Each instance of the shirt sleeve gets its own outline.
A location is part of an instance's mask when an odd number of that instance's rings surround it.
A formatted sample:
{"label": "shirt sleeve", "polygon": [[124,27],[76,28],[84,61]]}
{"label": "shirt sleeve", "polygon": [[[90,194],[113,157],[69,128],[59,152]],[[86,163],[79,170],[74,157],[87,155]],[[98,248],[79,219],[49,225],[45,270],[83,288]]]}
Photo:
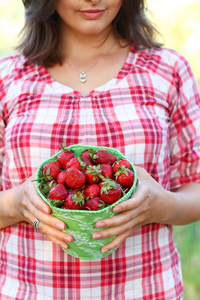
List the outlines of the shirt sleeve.
{"label": "shirt sleeve", "polygon": [[197,84],[189,64],[185,58],[180,55],[174,66],[174,75],[176,87],[176,92],[174,93],[170,116],[171,120],[170,127],[170,148],[171,170],[171,189],[176,188],[184,184],[194,181],[200,181],[200,97]]}
{"label": "shirt sleeve", "polygon": [[3,99],[5,96],[5,87],[3,77],[4,65],[5,65],[2,61],[0,64],[0,191],[3,189],[2,184],[2,171],[4,155],[4,141],[5,125],[3,113]]}

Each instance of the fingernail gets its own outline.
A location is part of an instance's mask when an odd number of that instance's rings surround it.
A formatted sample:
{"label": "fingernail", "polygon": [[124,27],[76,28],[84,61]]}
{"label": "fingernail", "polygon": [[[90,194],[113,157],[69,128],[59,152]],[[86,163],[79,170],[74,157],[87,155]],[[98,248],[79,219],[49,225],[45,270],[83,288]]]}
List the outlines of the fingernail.
{"label": "fingernail", "polygon": [[66,244],[62,244],[61,247],[65,249],[69,248],[68,247],[68,245]]}
{"label": "fingernail", "polygon": [[108,248],[104,248],[100,251],[103,253],[107,252],[108,251],[110,250]]}
{"label": "fingernail", "polygon": [[101,234],[99,233],[95,233],[93,236],[94,239],[100,239],[101,238]]}
{"label": "fingernail", "polygon": [[112,210],[117,213],[117,212],[121,212],[121,207],[119,206],[116,207]]}
{"label": "fingernail", "polygon": [[48,214],[49,212],[48,208],[47,207],[43,207],[42,210],[44,213]]}
{"label": "fingernail", "polygon": [[65,229],[65,225],[61,223],[57,223],[56,226],[59,230],[64,230]]}
{"label": "fingernail", "polygon": [[101,228],[101,227],[105,227],[105,223],[103,222],[98,222],[96,226],[96,227]]}
{"label": "fingernail", "polygon": [[71,238],[69,237],[64,237],[64,241],[69,243],[72,242]]}

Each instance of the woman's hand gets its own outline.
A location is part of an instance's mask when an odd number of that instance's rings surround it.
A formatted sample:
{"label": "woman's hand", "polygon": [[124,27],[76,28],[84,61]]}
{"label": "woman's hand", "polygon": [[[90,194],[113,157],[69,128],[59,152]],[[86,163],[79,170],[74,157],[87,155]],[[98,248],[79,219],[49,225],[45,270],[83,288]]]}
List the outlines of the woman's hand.
{"label": "woman's hand", "polygon": [[113,249],[121,244],[125,239],[131,235],[133,231],[142,226],[146,224],[153,223],[165,223],[166,211],[166,200],[169,196],[169,192],[163,189],[144,169],[137,167],[137,174],[139,181],[136,191],[131,198],[117,205],[113,208],[113,212],[122,212],[117,215],[107,219],[101,220],[96,223],[96,228],[108,227],[108,229],[96,232],[92,235],[94,239],[104,238],[116,236],[113,241],[102,248],[103,253]]}
{"label": "woman's hand", "polygon": [[35,183],[31,180],[34,180],[34,176],[30,178],[17,188],[17,194],[18,192],[15,211],[18,221],[26,221],[32,225],[34,220],[37,219],[39,220],[38,229],[45,235],[53,242],[59,246],[66,249],[69,247],[65,242],[72,243],[73,238],[69,235],[61,231],[65,229],[65,223],[58,219],[54,217],[50,214],[51,210],[49,206],[41,199],[37,193],[35,187]]}

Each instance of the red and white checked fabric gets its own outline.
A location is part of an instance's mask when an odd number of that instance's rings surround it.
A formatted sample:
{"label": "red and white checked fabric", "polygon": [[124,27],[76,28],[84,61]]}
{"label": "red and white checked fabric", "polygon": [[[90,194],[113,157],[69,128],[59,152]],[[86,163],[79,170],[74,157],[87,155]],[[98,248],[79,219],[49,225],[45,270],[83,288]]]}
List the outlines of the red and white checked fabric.
{"label": "red and white checked fabric", "polygon": [[[107,83],[92,91],[85,98],[78,92],[53,80],[44,67],[34,66],[20,55],[4,59],[0,63],[0,139],[1,181],[3,190],[18,186],[35,172],[40,163],[59,151],[59,145],[64,139],[67,145],[74,144],[83,144],[114,147],[118,149],[134,164],[143,167],[166,189],[174,188],[192,181],[200,181],[200,99],[197,86],[188,62],[178,53],[169,49],[136,51],[133,45],[126,61],[118,75]],[[70,256],[26,222],[22,222],[13,226],[0,230],[0,299],[34,300],[38,299],[101,300],[172,300],[181,298],[183,289],[179,256],[174,243],[172,227],[158,224],[145,225],[137,230],[112,254],[102,259],[92,260],[83,260]]]}

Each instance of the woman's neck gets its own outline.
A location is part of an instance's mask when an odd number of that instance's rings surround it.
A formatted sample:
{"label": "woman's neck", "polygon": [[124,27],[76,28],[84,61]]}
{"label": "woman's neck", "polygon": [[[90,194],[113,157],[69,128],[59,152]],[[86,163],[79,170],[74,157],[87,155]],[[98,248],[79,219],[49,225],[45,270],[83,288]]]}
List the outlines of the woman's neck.
{"label": "woman's neck", "polygon": [[113,43],[117,41],[113,33],[102,33],[102,34],[97,36],[97,35],[91,36],[93,35],[82,35],[74,34],[73,32],[69,32],[66,34],[62,33],[60,42],[61,44],[61,51],[62,55],[65,59],[74,61],[74,59],[79,60],[85,61],[93,59],[97,59],[111,47]]}

